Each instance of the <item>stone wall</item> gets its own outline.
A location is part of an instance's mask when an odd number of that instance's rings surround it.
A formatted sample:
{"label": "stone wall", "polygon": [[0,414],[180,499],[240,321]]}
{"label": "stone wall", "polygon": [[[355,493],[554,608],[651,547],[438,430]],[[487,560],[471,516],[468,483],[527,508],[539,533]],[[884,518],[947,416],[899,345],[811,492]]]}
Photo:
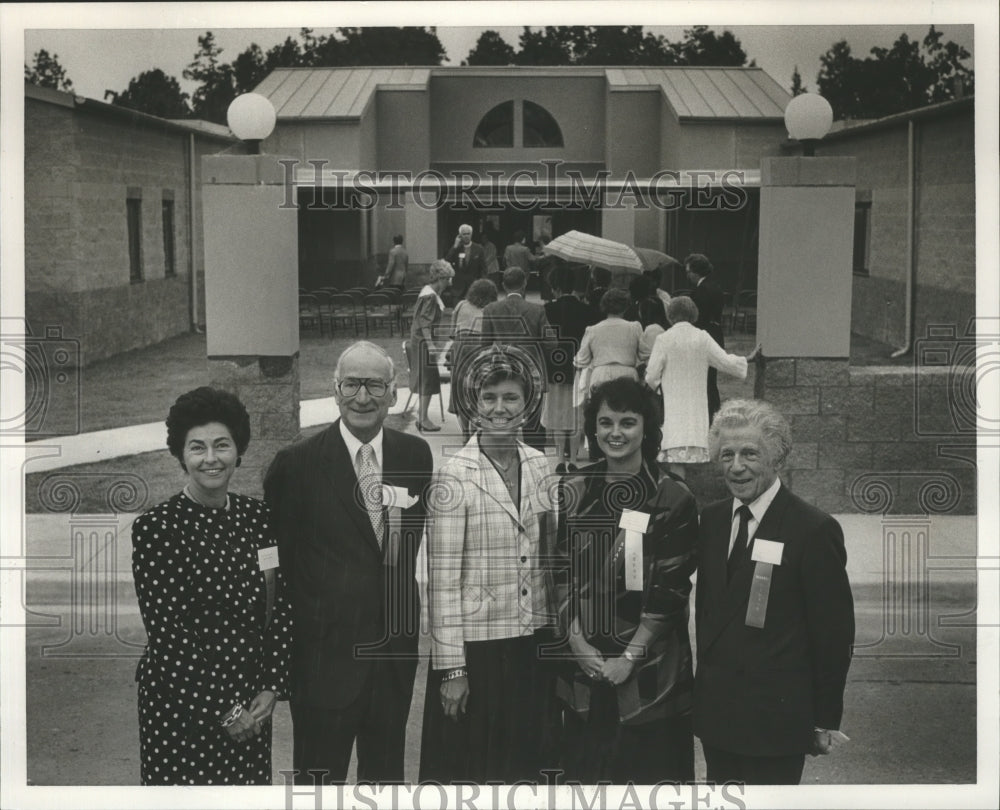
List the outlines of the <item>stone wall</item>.
{"label": "stone wall", "polygon": [[776,406],[791,421],[794,447],[782,477],[793,491],[818,507],[832,513],[859,512],[899,514],[976,514],[975,424],[969,425],[970,402],[962,402],[956,387],[966,388],[968,380],[951,365],[933,368],[850,367],[848,359],[768,358],[760,374],[759,396]]}

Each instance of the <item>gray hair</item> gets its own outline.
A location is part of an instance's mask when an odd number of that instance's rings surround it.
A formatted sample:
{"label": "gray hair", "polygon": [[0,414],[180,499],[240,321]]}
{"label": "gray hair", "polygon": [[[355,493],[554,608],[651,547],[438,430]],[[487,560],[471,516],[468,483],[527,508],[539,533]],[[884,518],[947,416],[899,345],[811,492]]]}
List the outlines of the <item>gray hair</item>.
{"label": "gray hair", "polygon": [[712,422],[708,435],[708,445],[712,461],[718,461],[722,430],[753,427],[760,430],[764,444],[773,464],[778,465],[783,463],[792,449],[791,429],[787,420],[774,406],[763,400],[734,399],[723,402]]}
{"label": "gray hair", "polygon": [[678,296],[671,298],[666,309],[666,314],[667,318],[671,324],[682,322],[695,323],[698,319],[699,312],[697,306],[691,298],[687,296]]}
{"label": "gray hair", "polygon": [[395,365],[393,359],[386,349],[380,345],[370,341],[364,340],[360,340],[351,344],[342,352],[338,358],[334,374],[335,383],[341,379],[342,364],[347,356],[356,350],[365,349],[373,350],[380,355],[387,361],[389,368],[389,381],[394,388],[395,382]]}
{"label": "gray hair", "polygon": [[428,283],[432,283],[443,277],[453,277],[455,273],[454,269],[450,262],[444,259],[436,259],[429,267],[429,271]]}

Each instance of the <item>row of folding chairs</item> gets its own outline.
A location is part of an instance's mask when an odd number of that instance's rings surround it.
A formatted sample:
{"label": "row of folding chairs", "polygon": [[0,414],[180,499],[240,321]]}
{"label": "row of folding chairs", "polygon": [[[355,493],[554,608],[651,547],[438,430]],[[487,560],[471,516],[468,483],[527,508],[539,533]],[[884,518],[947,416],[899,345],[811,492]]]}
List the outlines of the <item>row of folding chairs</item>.
{"label": "row of folding chairs", "polygon": [[299,317],[300,331],[316,330],[322,338],[328,331],[332,337],[340,330],[348,331],[357,336],[363,331],[366,338],[372,331],[385,330],[391,336],[409,329],[419,290],[415,289],[401,293],[395,289],[370,291],[363,288],[354,288],[341,292],[331,292],[327,288],[299,294]]}

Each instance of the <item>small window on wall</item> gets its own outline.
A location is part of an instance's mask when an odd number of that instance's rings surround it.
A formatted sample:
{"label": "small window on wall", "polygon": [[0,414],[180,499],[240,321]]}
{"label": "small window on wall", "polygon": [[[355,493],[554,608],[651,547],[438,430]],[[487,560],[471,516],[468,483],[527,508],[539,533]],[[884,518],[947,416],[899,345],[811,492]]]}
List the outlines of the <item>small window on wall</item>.
{"label": "small window on wall", "polygon": [[482,148],[497,147],[513,147],[514,123],[514,108],[513,101],[507,101],[496,106],[484,115],[477,127],[474,138],[474,147]]}
{"label": "small window on wall", "polygon": [[853,260],[853,272],[857,275],[869,276],[871,214],[871,202],[860,202],[855,204],[854,235]]}
{"label": "small window on wall", "polygon": [[560,147],[564,146],[561,131],[556,121],[546,109],[526,99],[523,103],[523,147]]}
{"label": "small window on wall", "polygon": [[174,199],[162,199],[162,223],[165,276],[171,277],[176,275],[175,245],[174,230]]}
{"label": "small window on wall", "polygon": [[141,237],[142,233],[142,202],[141,197],[130,196],[127,200],[127,223],[130,281],[134,283],[143,280]]}

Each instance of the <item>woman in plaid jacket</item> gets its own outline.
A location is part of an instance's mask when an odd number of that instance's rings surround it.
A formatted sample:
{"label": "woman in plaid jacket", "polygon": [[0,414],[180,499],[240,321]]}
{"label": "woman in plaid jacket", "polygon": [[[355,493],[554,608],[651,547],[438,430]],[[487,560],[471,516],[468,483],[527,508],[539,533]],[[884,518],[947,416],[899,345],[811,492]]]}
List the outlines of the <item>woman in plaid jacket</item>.
{"label": "woman in plaid jacket", "polygon": [[539,665],[539,648],[552,638],[546,629],[552,625],[540,546],[552,516],[549,469],[544,455],[518,440],[518,431],[528,414],[540,405],[540,373],[531,358],[518,348],[495,345],[469,361],[464,407],[476,406],[472,420],[479,432],[436,473],[428,495],[428,549],[430,620],[432,644],[421,751],[420,781],[538,781],[542,753],[540,749],[546,709],[544,676]]}

